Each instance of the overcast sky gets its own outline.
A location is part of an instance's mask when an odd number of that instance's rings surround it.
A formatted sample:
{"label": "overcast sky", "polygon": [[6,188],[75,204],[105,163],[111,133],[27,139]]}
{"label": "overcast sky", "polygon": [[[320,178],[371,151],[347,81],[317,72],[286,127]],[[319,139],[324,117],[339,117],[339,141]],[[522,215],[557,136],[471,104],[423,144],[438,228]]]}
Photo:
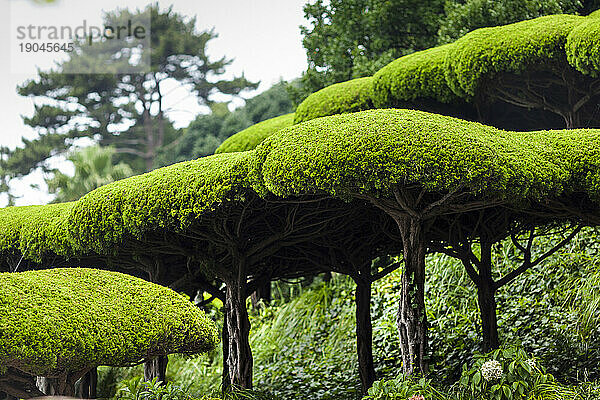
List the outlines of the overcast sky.
{"label": "overcast sky", "polygon": [[[196,16],[198,31],[214,28],[219,37],[208,43],[209,55],[216,59],[224,55],[235,60],[228,70],[233,74],[244,74],[248,79],[262,82],[259,91],[264,90],[281,79],[289,80],[298,77],[306,67],[306,56],[302,47],[299,26],[305,23],[302,9],[306,0],[171,0],[158,2],[162,9],[173,4],[173,10],[187,16]],[[33,100],[16,94],[16,85],[36,77],[36,68],[49,69],[59,58],[45,53],[32,59],[25,59],[17,53],[15,38],[17,25],[59,25],[78,26],[84,19],[90,24],[100,25],[102,12],[121,8],[126,4],[129,9],[142,8],[155,1],[127,0],[103,0],[99,1],[81,0],[59,0],[49,5],[40,5],[31,0],[0,0],[0,20],[3,31],[0,37],[0,50],[4,56],[0,65],[1,80],[0,85],[0,109],[2,125],[0,132],[0,144],[13,148],[20,143],[22,137],[35,138],[35,132],[23,124],[21,115],[31,115],[33,108]],[[169,115],[177,127],[184,127],[201,111],[194,98],[187,96],[184,91],[172,93],[170,101],[176,103],[178,111]],[[47,201],[48,197],[29,189],[30,181],[18,186],[19,194],[24,196],[18,204],[33,204]],[[31,181],[40,182],[40,176]]]}

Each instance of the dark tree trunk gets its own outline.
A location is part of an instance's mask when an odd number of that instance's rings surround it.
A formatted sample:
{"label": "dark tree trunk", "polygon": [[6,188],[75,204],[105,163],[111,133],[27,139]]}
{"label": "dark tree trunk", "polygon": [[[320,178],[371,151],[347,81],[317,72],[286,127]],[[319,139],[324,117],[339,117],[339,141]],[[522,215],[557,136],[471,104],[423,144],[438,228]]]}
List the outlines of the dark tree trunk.
{"label": "dark tree trunk", "polygon": [[261,300],[266,304],[270,303],[271,299],[271,281],[267,279],[267,281],[257,287],[257,289],[253,292],[251,296],[251,300],[253,308],[258,308],[260,300]]}
{"label": "dark tree trunk", "polygon": [[427,329],[427,321],[425,311],[425,258],[427,247],[422,223],[419,219],[407,216],[398,218],[398,223],[403,243],[403,251],[405,267],[402,276],[402,290],[397,318],[397,324],[399,332],[404,374],[427,373],[427,366],[425,358],[428,344]]}
{"label": "dark tree trunk", "polygon": [[371,312],[370,306],[371,298],[371,282],[364,279],[355,279],[356,285],[355,301],[356,303],[356,322],[357,350],[360,376],[362,385],[363,394],[366,394],[368,389],[371,387],[376,378],[373,360],[372,343],[372,335]]}
{"label": "dark tree trunk", "polygon": [[225,394],[230,388],[231,381],[230,380],[230,375],[228,366],[229,350],[229,342],[227,318],[228,312],[228,308],[226,302],[223,307],[224,319],[223,317],[222,340],[223,363],[222,380],[222,390]]}
{"label": "dark tree trunk", "polygon": [[158,382],[166,383],[166,372],[168,361],[168,356],[160,356],[148,361],[144,365],[144,381],[151,381],[156,378]]}
{"label": "dark tree trunk", "polygon": [[497,320],[495,296],[493,288],[492,288],[485,284],[478,287],[478,301],[482,323],[483,345],[483,351],[487,352],[499,348],[499,341]]}
{"label": "dark tree trunk", "polygon": [[97,396],[97,381],[98,379],[97,368],[93,368],[80,380],[80,389],[78,394],[80,398],[87,399],[95,399]]}
{"label": "dark tree trunk", "polygon": [[483,347],[483,352],[488,352],[499,347],[499,340],[497,319],[495,295],[495,285],[492,275],[492,247],[491,243],[481,242],[481,258],[479,268],[479,282],[477,282],[477,289],[478,301],[482,323]]}
{"label": "dark tree trunk", "polygon": [[228,333],[228,341],[229,345],[227,362],[230,376],[230,382],[232,387],[245,389],[252,389],[253,359],[249,341],[250,323],[246,306],[246,269],[243,261],[238,264],[238,276],[226,283],[226,314]]}

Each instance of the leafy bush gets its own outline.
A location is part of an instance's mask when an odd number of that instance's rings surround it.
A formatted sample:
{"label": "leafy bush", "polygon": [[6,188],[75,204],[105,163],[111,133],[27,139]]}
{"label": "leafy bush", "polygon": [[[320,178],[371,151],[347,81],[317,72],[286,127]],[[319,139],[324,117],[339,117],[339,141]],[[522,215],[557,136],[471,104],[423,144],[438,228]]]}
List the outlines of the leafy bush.
{"label": "leafy bush", "polygon": [[418,52],[402,57],[392,62],[381,69],[373,76],[373,101],[377,108],[405,105],[420,99],[431,99],[443,103],[448,103],[459,99],[452,91],[448,85],[444,73],[444,61],[452,43]]}
{"label": "leafy bush", "polygon": [[73,373],[101,365],[116,366],[126,366],[160,355],[174,353],[197,354],[214,348],[219,340],[215,326],[204,314],[188,300],[170,289],[119,273],[89,269],[70,268],[60,269],[0,274],[0,374],[7,368],[16,368],[31,375],[44,376],[54,376],[60,373]]}
{"label": "leafy bush", "polygon": [[552,400],[557,400],[574,397],[574,392],[557,384],[553,376],[547,373],[542,365],[523,350],[516,348],[509,348],[505,349],[499,349],[485,355],[476,355],[474,364],[469,368],[464,364],[463,373],[459,382],[462,387],[473,399],[482,400],[497,400],[534,399],[538,398]]}
{"label": "leafy bush", "polygon": [[373,386],[368,390],[368,395],[363,398],[365,400],[425,400],[443,400],[448,399],[446,395],[435,388],[432,384],[431,380],[424,378],[412,378],[401,375],[396,378],[388,380],[383,379],[375,382]]}

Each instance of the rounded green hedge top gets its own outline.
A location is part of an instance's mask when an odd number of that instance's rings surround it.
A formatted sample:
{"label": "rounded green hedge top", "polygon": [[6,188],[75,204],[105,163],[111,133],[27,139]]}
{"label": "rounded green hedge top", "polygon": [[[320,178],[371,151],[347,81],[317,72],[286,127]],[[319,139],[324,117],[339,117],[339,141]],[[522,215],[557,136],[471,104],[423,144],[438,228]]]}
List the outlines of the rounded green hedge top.
{"label": "rounded green hedge top", "polygon": [[211,320],[197,307],[184,297],[169,289],[120,273],[88,269],[70,268],[60,269],[14,273],[0,273],[0,371],[9,367],[18,369],[32,375],[43,376],[54,376],[60,373],[81,371],[96,366],[128,366],[156,356],[174,353],[197,354],[213,349],[218,342],[218,332]]}
{"label": "rounded green hedge top", "polygon": [[566,52],[569,63],[579,71],[597,78],[600,74],[600,17],[600,13],[595,16],[590,15],[585,21],[571,31],[567,38],[566,48]]}
{"label": "rounded green hedge top", "polygon": [[267,137],[282,129],[292,125],[294,120],[294,113],[288,114],[276,117],[260,122],[241,131],[233,135],[227,139],[219,146],[214,154],[246,151],[253,149],[263,140]]}
{"label": "rounded green hedge top", "polygon": [[240,199],[251,185],[249,181],[249,152],[220,154],[180,163],[157,169],[145,174],[124,179],[101,187],[89,193],[77,201],[70,214],[68,224],[70,232],[77,245],[103,254],[110,253],[114,244],[121,243],[128,236],[140,237],[147,231],[162,229],[183,229],[203,214],[212,210],[222,203]]}
{"label": "rounded green hedge top", "polygon": [[475,95],[482,82],[498,73],[505,72],[518,73],[523,71],[527,68],[545,64],[549,61],[563,59],[565,55],[565,45],[568,35],[576,26],[585,21],[586,17],[570,15],[552,15],[507,25],[495,27],[478,29],[469,33],[456,41],[448,50],[445,61],[446,80],[454,92],[467,97]]}
{"label": "rounded green hedge top", "polygon": [[73,256],[76,252],[69,238],[66,218],[69,214],[75,203],[70,201],[69,203],[52,204],[40,206],[8,207],[0,211],[0,253],[20,252],[26,258],[40,262],[45,254],[56,254],[68,257]]}
{"label": "rounded green hedge top", "polygon": [[420,111],[392,109],[372,110],[317,119],[286,129],[264,141],[256,150],[255,175],[261,183],[262,190],[283,196],[323,192],[344,198],[360,193],[381,196],[389,195],[393,186],[419,184],[429,191],[443,192],[459,187],[481,196],[500,198],[516,204],[522,202],[582,189],[591,194],[596,190],[600,159],[600,130],[579,130],[520,133],[504,131],[477,123]]}
{"label": "rounded green hedge top", "polygon": [[297,107],[294,120],[294,123],[299,123],[320,117],[343,113],[360,111],[373,108],[372,95],[372,77],[365,77],[334,84],[320,90],[310,95]]}
{"label": "rounded green hedge top", "polygon": [[443,103],[450,103],[458,99],[447,84],[444,71],[444,64],[447,53],[454,44],[448,44],[404,56],[392,62],[381,69],[373,76],[373,101],[376,108],[385,108],[405,102],[409,102],[420,99],[431,99]]}

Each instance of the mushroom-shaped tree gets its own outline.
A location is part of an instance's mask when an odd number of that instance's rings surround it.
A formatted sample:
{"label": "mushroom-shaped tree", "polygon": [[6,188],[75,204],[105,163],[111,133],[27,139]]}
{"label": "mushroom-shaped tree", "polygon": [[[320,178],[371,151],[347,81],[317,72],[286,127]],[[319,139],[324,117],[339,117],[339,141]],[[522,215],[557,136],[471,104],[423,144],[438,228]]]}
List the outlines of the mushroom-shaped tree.
{"label": "mushroom-shaped tree", "polygon": [[[427,323],[424,307],[425,254],[436,249],[440,242],[449,243],[457,216],[471,217],[481,211],[503,208],[507,217],[516,218],[514,209],[528,210],[547,209],[543,222],[586,214],[585,199],[596,199],[598,174],[597,145],[600,132],[596,130],[535,132],[529,133],[508,132],[476,123],[418,111],[389,109],[365,111],[316,119],[281,131],[265,140],[255,151],[263,186],[267,191],[282,197],[304,193],[318,193],[370,202],[396,222],[404,257],[403,287],[399,312],[399,328],[405,372],[426,371]],[[582,202],[565,207],[572,195],[582,198]],[[502,280],[507,282],[523,269],[519,269]],[[510,236],[509,226],[500,227]]]}
{"label": "mushroom-shaped tree", "polygon": [[47,270],[0,274],[0,390],[18,398],[26,398],[44,395],[35,386],[35,376],[51,378],[53,394],[74,396],[74,383],[94,367],[101,366],[130,366],[158,356],[176,353],[193,355],[203,353],[214,348],[218,342],[217,329],[210,319],[197,307],[184,297],[169,289],[122,273],[81,268],[58,268]]}

